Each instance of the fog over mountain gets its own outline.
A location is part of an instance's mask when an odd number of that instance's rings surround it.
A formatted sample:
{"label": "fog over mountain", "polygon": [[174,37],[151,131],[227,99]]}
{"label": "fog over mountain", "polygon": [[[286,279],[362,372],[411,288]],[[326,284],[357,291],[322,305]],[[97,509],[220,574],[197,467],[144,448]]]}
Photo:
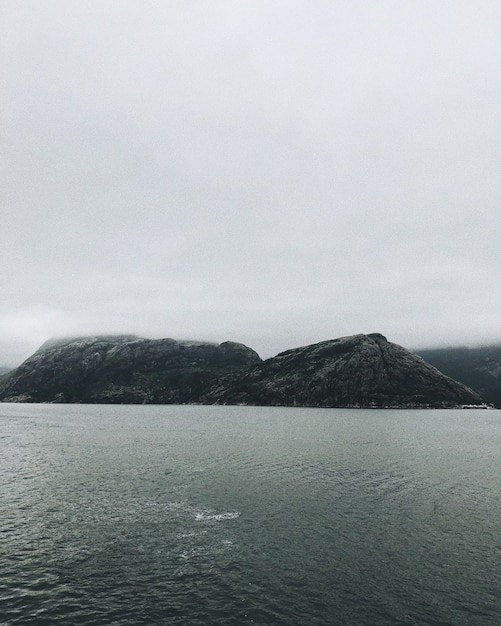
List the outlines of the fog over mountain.
{"label": "fog over mountain", "polygon": [[501,4],[493,0],[379,0],[259,0],[163,1],[4,0],[0,6],[0,92],[2,220],[0,231],[0,365],[18,365],[51,336],[133,333],[146,337],[243,342],[265,358],[292,347],[377,329],[408,348],[499,343],[501,239],[501,150]]}

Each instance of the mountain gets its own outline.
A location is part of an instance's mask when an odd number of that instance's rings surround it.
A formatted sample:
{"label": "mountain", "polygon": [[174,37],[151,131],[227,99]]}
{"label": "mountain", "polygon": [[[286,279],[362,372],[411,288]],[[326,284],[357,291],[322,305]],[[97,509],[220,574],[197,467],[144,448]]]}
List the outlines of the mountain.
{"label": "mountain", "polygon": [[193,342],[182,342],[171,339],[150,340],[131,336],[98,336],[50,340],[16,369],[4,376],[0,384],[0,400],[18,402],[141,403],[184,403],[196,401],[202,392],[207,390],[220,377],[236,370],[249,367],[261,361],[257,353],[242,344],[231,342],[216,344]]}
{"label": "mountain", "polygon": [[380,334],[362,334],[327,341],[287,351],[262,362],[257,353],[242,344],[230,342],[219,344],[176,341],[172,339],[149,340],[133,336],[89,337],[50,340],[16,369],[2,377],[0,383],[0,401],[20,402],[141,403],[173,404],[190,403],[325,407],[445,407],[482,404],[482,399],[470,389],[446,376],[418,356],[399,346],[389,342]]}
{"label": "mountain", "polygon": [[420,350],[416,353],[445,374],[459,381],[475,390],[485,401],[501,407],[501,345],[492,345],[474,348],[458,347]]}
{"label": "mountain", "polygon": [[482,404],[482,399],[470,389],[446,376],[419,357],[398,345],[388,342],[384,336],[377,334],[361,334],[327,341],[287,351],[256,365],[249,370],[240,372],[220,381],[200,399],[203,403],[288,406],[329,407],[447,407]]}

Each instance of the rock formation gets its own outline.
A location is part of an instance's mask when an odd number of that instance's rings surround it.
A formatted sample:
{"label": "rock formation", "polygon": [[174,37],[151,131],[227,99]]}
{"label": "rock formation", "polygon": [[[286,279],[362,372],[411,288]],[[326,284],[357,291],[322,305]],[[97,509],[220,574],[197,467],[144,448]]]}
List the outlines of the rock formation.
{"label": "rock formation", "polygon": [[326,407],[445,407],[482,404],[482,399],[470,389],[446,376],[414,354],[399,346],[389,342],[381,334],[358,334],[286,351],[253,367],[221,381],[207,394],[200,399],[203,403],[288,406]]}
{"label": "rock formation", "polygon": [[176,341],[172,339],[149,340],[131,336],[113,336],[109,337],[87,337],[48,341],[39,350],[16,369],[5,376],[0,384],[0,400],[18,402],[141,403],[179,403],[196,402],[200,394],[222,376],[242,368],[246,368],[261,361],[257,353],[242,344],[230,342],[218,344]]}
{"label": "rock formation", "polygon": [[414,354],[388,341],[380,334],[360,335],[327,341],[287,351],[263,362],[252,349],[241,344],[230,342],[218,344],[176,341],[172,339],[150,340],[132,336],[88,337],[49,341],[19,367],[2,377],[0,384],[0,400],[18,402],[139,403],[174,404],[190,403],[320,407],[446,407],[482,404],[482,399],[470,389],[446,376]]}

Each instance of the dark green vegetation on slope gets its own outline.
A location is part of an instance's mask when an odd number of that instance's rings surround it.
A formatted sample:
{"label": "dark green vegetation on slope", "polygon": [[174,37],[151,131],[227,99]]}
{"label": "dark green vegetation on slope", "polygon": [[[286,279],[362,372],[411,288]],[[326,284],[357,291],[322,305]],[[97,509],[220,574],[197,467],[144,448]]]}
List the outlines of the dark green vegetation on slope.
{"label": "dark green vegetation on slope", "polygon": [[475,390],[485,401],[501,407],[501,345],[472,348],[460,347],[420,350],[416,353],[445,374],[459,381]]}
{"label": "dark green vegetation on slope", "polygon": [[49,341],[15,370],[7,375],[0,384],[0,399],[4,401],[27,402],[138,403],[184,403],[197,401],[200,394],[222,376],[242,367],[247,367],[260,361],[258,354],[241,344],[230,342],[219,344],[188,342],[179,342],[172,339],[151,340],[128,336],[113,336],[109,337],[88,337]]}

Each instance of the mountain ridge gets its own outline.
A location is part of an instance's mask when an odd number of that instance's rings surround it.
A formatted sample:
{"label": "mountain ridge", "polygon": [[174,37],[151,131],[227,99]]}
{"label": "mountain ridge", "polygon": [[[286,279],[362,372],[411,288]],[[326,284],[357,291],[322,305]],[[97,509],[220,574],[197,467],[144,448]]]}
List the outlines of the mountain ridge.
{"label": "mountain ridge", "polygon": [[145,339],[130,335],[78,337],[49,340],[17,368],[4,376],[0,385],[0,400],[22,402],[146,403],[188,403],[216,379],[231,371],[257,362],[260,358],[255,351],[235,342],[225,342],[218,344],[203,342],[177,341],[173,339]]}
{"label": "mountain ridge", "polygon": [[501,345],[492,344],[483,346],[469,347],[461,346],[416,350],[415,352],[446,375],[459,381],[473,389],[487,402],[501,406]]}
{"label": "mountain ridge", "polygon": [[101,336],[58,338],[49,340],[17,368],[3,377],[0,382],[0,400],[14,402],[148,403],[163,404],[236,404],[288,406],[335,407],[445,407],[482,404],[482,398],[470,389],[445,375],[408,350],[390,342],[380,332],[342,337],[287,350],[264,361],[250,347],[234,342],[224,342],[220,344],[169,339],[145,339],[132,335]]}
{"label": "mountain ridge", "polygon": [[483,399],[470,389],[447,376],[415,354],[389,341],[381,333],[372,333],[367,335],[361,334],[321,342],[285,351],[246,370],[236,373],[221,381],[202,398],[202,403],[288,406],[394,408],[407,407],[426,407],[443,408],[465,405],[483,405]]}

